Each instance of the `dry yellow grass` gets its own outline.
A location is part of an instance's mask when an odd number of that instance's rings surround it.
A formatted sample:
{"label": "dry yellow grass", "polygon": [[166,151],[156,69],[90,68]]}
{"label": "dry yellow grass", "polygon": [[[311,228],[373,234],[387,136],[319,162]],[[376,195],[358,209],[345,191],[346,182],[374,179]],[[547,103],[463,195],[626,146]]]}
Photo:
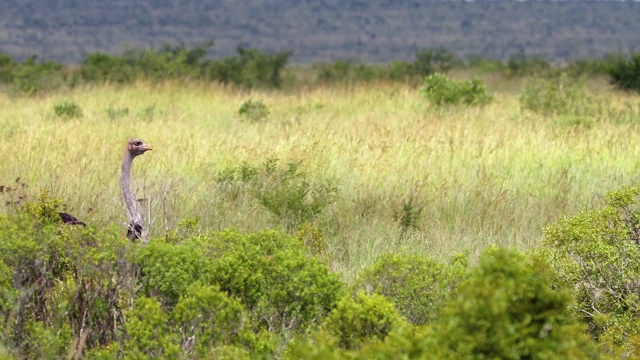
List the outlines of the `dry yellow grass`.
{"label": "dry yellow grass", "polygon": [[[606,191],[636,180],[639,166],[638,128],[633,122],[617,123],[598,121],[586,127],[574,127],[520,110],[517,92],[499,92],[491,104],[478,108],[454,107],[442,109],[432,108],[416,89],[390,84],[277,92],[244,92],[219,86],[170,83],[159,85],[140,83],[125,87],[89,87],[36,97],[0,97],[0,154],[0,185],[11,185],[18,176],[26,183],[29,196],[43,189],[65,202],[65,209],[94,226],[124,225],[126,218],[117,184],[122,149],[127,138],[136,135],[155,145],[155,150],[135,160],[133,170],[137,195],[151,200],[152,236],[161,236],[180,219],[198,217],[203,230],[233,227],[249,231],[276,225],[268,212],[246,199],[230,201],[217,192],[216,175],[222,170],[245,162],[256,166],[269,158],[278,158],[282,162],[299,161],[312,178],[332,179],[339,188],[338,198],[317,220],[315,225],[323,230],[334,260],[332,266],[348,280],[386,251],[422,252],[441,259],[467,249],[473,254],[492,243],[527,248],[536,244],[544,226],[564,214],[595,205]],[[249,98],[260,99],[271,109],[269,119],[263,122],[244,121],[238,114],[239,106]],[[410,198],[423,209],[414,228],[403,234],[394,216]],[[66,120],[53,116],[53,105],[67,98],[82,107],[83,118]],[[609,96],[611,107],[623,109],[635,100],[604,90],[597,96]],[[126,108],[128,113],[112,114]]]}

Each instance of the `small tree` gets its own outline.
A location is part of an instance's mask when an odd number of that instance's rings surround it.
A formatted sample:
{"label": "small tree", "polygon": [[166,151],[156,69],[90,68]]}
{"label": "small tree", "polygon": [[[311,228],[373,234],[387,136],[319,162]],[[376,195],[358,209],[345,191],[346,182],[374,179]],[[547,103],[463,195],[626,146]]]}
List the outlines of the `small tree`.
{"label": "small tree", "polygon": [[437,72],[445,73],[455,66],[455,64],[461,62],[455,54],[443,47],[436,47],[420,51],[415,54],[416,59],[414,63],[411,64],[414,74],[420,76],[427,76]]}

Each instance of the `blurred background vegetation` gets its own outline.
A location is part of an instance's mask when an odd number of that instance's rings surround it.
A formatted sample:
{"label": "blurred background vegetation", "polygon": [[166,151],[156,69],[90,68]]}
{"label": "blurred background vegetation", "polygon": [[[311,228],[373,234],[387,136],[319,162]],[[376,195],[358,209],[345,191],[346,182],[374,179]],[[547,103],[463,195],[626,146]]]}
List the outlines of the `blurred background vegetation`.
{"label": "blurred background vegetation", "polygon": [[39,61],[35,55],[19,62],[9,55],[0,53],[0,88],[6,92],[29,94],[61,88],[70,88],[85,84],[131,84],[141,80],[156,82],[172,80],[206,83],[219,83],[247,89],[290,89],[316,85],[349,84],[373,82],[397,82],[416,87],[423,82],[425,77],[454,70],[480,75],[493,74],[506,78],[536,77],[542,79],[556,78],[562,74],[573,79],[604,78],[622,90],[640,90],[640,54],[613,53],[599,58],[578,59],[562,65],[554,65],[539,56],[516,55],[504,61],[475,57],[463,59],[444,47],[422,49],[414,54],[414,59],[407,61],[398,60],[388,65],[374,65],[341,59],[331,62],[320,62],[307,66],[294,66],[289,63],[292,55],[290,51],[271,53],[238,45],[235,55],[219,59],[213,59],[207,56],[215,45],[214,39],[193,47],[166,44],[157,49],[129,49],[121,55],[113,55],[101,52],[87,54],[79,65],[70,66],[51,61]]}
{"label": "blurred background vegetation", "polygon": [[129,48],[144,48],[183,41],[190,47],[215,37],[217,44],[213,56],[217,59],[233,55],[238,43],[270,51],[294,50],[292,63],[301,64],[349,59],[365,63],[389,63],[396,60],[410,60],[420,49],[443,46],[462,57],[476,56],[504,60],[518,54],[535,54],[553,62],[603,56],[608,53],[623,52],[640,48],[639,25],[640,4],[636,1],[487,1],[355,0],[345,1],[323,0],[310,1],[292,0],[258,1],[250,0],[228,1],[166,0],[158,1],[144,0],[133,3],[123,0],[109,2],[64,0],[53,2],[9,0],[0,4],[0,51],[22,58],[32,54],[67,64],[78,64],[86,54],[98,51],[117,54]]}

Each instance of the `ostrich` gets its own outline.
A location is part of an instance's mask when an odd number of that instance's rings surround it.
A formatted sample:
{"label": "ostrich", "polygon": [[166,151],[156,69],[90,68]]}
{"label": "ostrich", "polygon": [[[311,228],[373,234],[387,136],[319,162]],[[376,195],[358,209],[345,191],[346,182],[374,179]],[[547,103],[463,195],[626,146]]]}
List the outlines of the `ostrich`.
{"label": "ostrich", "polygon": [[[142,216],[138,208],[131,188],[130,181],[131,166],[134,158],[139,155],[141,155],[148,150],[152,150],[152,146],[137,138],[130,138],[127,143],[122,163],[120,182],[121,188],[125,201],[128,210],[129,224],[127,232],[127,238],[134,241],[138,239],[143,239],[142,232]],[[86,226],[87,225],[70,214],[61,212],[57,214],[61,217],[60,218],[65,224]]]}
{"label": "ostrich", "polygon": [[129,224],[127,232],[127,238],[134,241],[138,239],[144,239],[142,235],[142,226],[143,220],[132,191],[130,181],[131,166],[133,161],[136,156],[144,154],[146,151],[154,149],[151,145],[145,143],[140,138],[130,138],[127,143],[122,163],[120,182],[121,188],[128,211],[129,220]]}
{"label": "ostrich", "polygon": [[72,215],[67,213],[61,212],[58,213],[63,223],[70,225],[78,225],[85,226],[87,225],[83,222],[79,220]]}

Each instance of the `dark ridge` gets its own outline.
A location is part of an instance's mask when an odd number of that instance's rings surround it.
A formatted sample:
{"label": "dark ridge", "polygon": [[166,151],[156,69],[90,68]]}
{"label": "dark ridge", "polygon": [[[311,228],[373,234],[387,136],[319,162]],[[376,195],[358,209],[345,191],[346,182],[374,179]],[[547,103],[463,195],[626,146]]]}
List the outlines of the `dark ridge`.
{"label": "dark ridge", "polygon": [[79,64],[85,54],[94,52],[121,53],[127,48],[161,47],[166,43],[174,44],[184,41],[189,47],[215,38],[212,56],[224,57],[233,55],[239,43],[265,51],[293,50],[293,63],[308,63],[348,59],[369,63],[385,63],[397,60],[410,60],[419,49],[443,46],[460,56],[479,56],[506,60],[516,54],[540,55],[548,60],[572,59],[601,56],[611,52],[640,50],[640,1],[417,1],[369,0],[365,1],[305,0],[270,0],[200,1],[196,0],[84,1],[69,0],[43,1],[3,0],[0,4],[0,32],[3,36],[0,46],[0,52],[23,58],[34,53],[40,59]]}

